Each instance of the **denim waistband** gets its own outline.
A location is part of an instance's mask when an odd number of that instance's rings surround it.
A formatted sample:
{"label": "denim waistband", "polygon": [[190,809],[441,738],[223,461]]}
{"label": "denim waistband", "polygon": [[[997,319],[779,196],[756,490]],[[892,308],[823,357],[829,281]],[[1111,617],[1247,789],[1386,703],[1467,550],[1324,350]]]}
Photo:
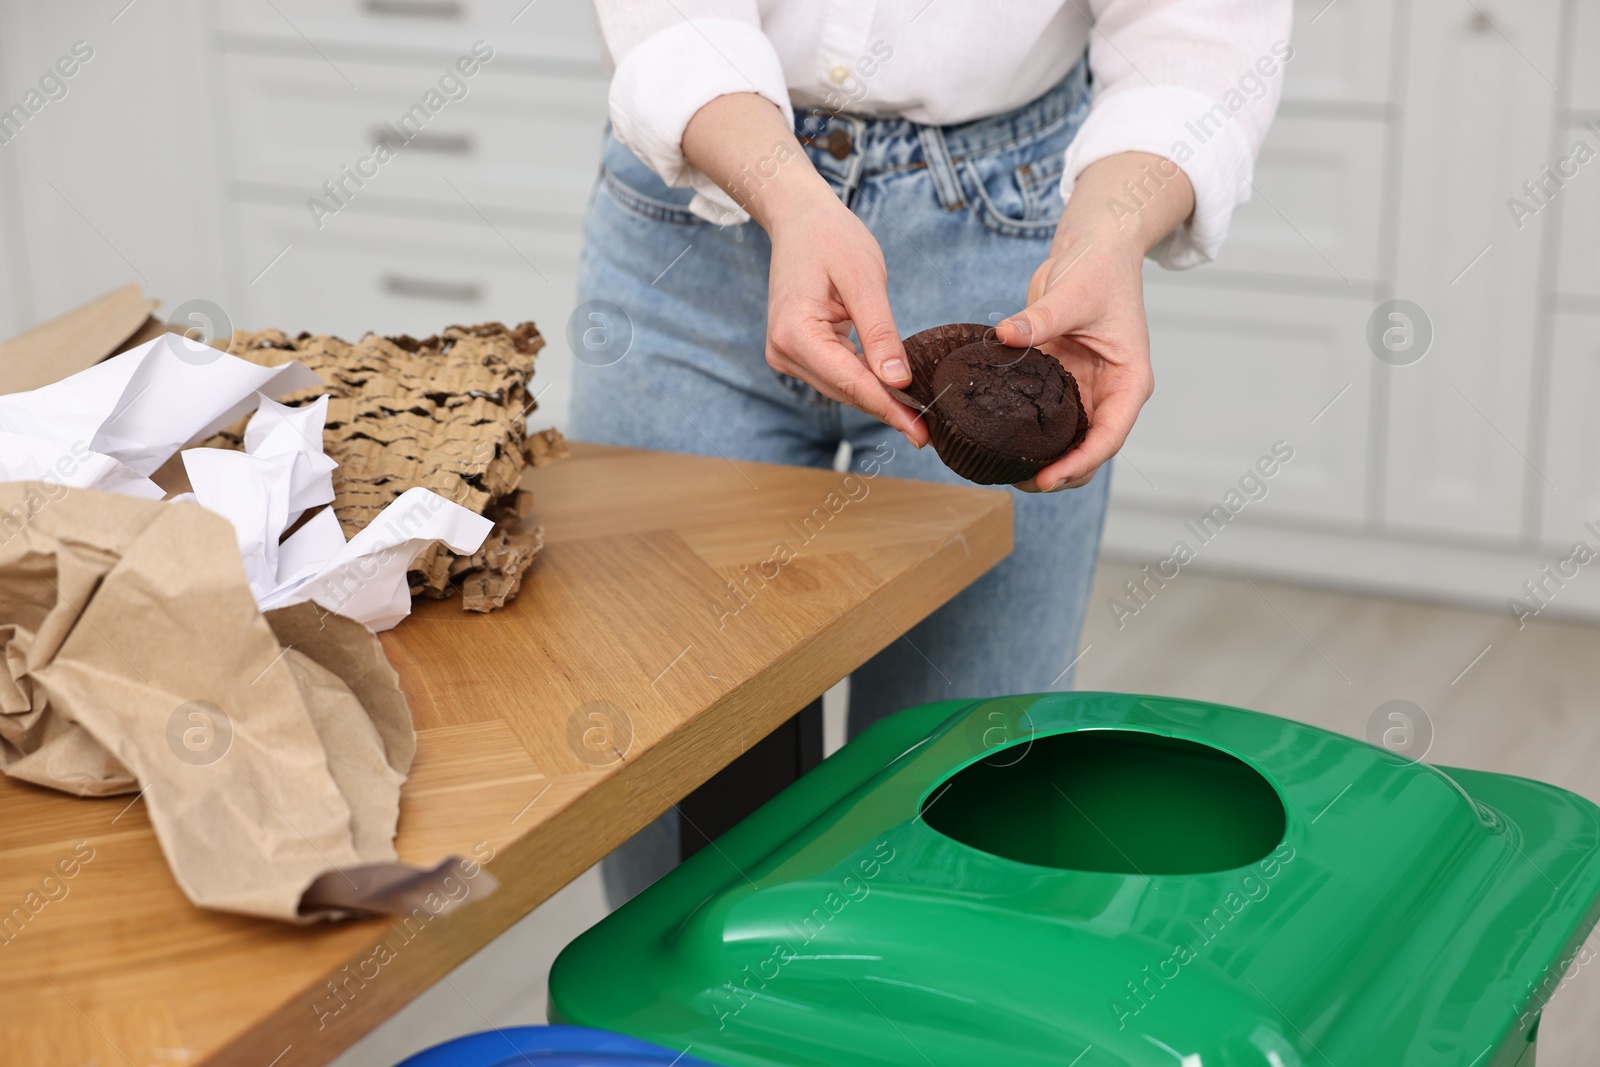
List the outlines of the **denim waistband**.
{"label": "denim waistband", "polygon": [[1089,96],[1090,80],[1086,56],[1080,59],[1060,82],[1035,99],[1008,112],[951,125],[924,125],[899,117],[882,117],[821,110],[796,111],[795,130],[822,173],[853,186],[866,172],[953,162],[1007,147],[1048,130],[1065,120]]}

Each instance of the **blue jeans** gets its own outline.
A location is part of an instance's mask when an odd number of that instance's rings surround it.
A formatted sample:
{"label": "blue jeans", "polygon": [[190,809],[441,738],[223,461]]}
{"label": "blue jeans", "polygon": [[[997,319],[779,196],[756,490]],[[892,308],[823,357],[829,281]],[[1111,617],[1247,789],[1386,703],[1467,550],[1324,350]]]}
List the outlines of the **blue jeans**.
{"label": "blue jeans", "polygon": [[[961,484],[929,447],[914,451],[896,431],[771,369],[764,360],[770,243],[754,222],[720,228],[689,214],[690,190],[670,188],[609,135],[587,222],[579,288],[572,429],[579,440],[783,464],[830,467],[842,441],[850,444],[855,468],[897,477]],[[890,305],[902,336],[952,321],[997,321],[1023,307],[1031,274],[1044,259],[1063,205],[1058,190],[1064,151],[1089,109],[1087,67],[1082,61],[1057,87],[1015,111],[945,128],[845,114],[798,114],[795,128],[813,164],[875,235],[887,260]],[[1012,493],[1016,544],[1011,555],[852,674],[849,724],[851,736],[892,711],[937,700],[1068,688],[1102,528],[1110,472],[1104,469],[1086,487],[1047,495]],[[677,862],[677,823],[670,811],[616,855],[603,871],[615,905]]]}

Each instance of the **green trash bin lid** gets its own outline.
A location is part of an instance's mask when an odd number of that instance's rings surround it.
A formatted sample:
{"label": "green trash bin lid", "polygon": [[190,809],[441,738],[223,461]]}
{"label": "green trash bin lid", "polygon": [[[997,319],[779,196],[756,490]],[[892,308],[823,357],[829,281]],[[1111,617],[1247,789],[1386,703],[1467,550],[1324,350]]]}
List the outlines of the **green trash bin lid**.
{"label": "green trash bin lid", "polygon": [[1600,913],[1600,808],[1569,792],[1524,778],[1422,765],[1348,737],[1259,713],[1189,700],[1077,692],[926,705],[886,719],[567,948],[551,972],[551,1011],[561,1021],[616,1030],[725,1065],[1162,1067],[1373,1067],[1511,1067],[1528,1053],[1540,1009]]}

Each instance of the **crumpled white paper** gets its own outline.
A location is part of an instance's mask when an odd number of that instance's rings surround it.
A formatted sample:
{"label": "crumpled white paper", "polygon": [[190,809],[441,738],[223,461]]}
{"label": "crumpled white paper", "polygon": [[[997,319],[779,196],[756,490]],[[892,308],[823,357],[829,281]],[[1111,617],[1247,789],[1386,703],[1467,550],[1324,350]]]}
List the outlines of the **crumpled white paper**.
{"label": "crumpled white paper", "polygon": [[258,392],[276,396],[320,384],[318,376],[298,361],[265,368],[172,333],[164,335],[62,380],[31,391],[0,396],[0,431],[33,440],[26,448],[7,440],[0,443],[0,480],[40,480],[71,487],[94,488],[157,499],[164,495],[148,478],[187,442],[208,437],[255,407]]}
{"label": "crumpled white paper", "polygon": [[251,590],[263,612],[310,600],[376,630],[390,629],[410,612],[407,572],[412,561],[436,539],[459,554],[478,550],[493,522],[424,488],[410,488],[347,542],[332,509],[323,507],[286,538],[282,535],[309,511],[333,501],[332,461],[321,450],[328,398],[296,409],[271,398],[319,384],[317,375],[298,361],[265,368],[174,334],[165,335],[39,390],[0,396],[0,481],[36,480],[159,500],[165,494],[149,477],[188,442],[210,436],[254,408],[244,436],[245,451],[204,448],[185,449],[181,456],[194,492],[182,496],[226,517],[235,529]]}
{"label": "crumpled white paper", "polygon": [[92,452],[85,440],[67,446],[58,441],[0,430],[0,481],[40,481],[60,486],[96,488],[125,495],[160,500],[165,494],[155,483],[131,470],[112,457]]}
{"label": "crumpled white paper", "polygon": [[[306,568],[311,574],[298,581],[286,581],[278,590],[258,601],[264,611],[312,600],[333,612],[362,622],[375,631],[391,628],[409,613],[411,601],[406,573],[412,561],[434,541],[443,541],[459,555],[476,552],[493,527],[493,522],[425,488],[413,487],[389,504],[376,518],[346,543],[336,521],[315,546],[295,546],[308,557],[318,556],[338,540],[337,550],[324,562]],[[289,540],[293,541],[312,526],[309,522]]]}
{"label": "crumpled white paper", "polygon": [[[311,508],[334,500],[331,473],[337,465],[322,453],[322,434],[327,408],[327,396],[304,408],[288,408],[263,395],[244,435],[245,452],[207,448],[186,449],[181,456],[197,503],[230,519],[236,530],[251,589],[259,602],[283,584],[279,571],[280,541],[285,530]],[[320,558],[327,559],[345,542],[341,532],[336,542]]]}
{"label": "crumpled white paper", "polygon": [[285,540],[282,533],[308,508],[333,499],[331,472],[336,465],[320,451],[326,398],[307,408],[291,409],[262,396],[260,408],[245,429],[246,452],[204,448],[189,449],[181,453],[197,503],[228,518],[235,528],[252,590],[263,612],[311,600],[331,611],[361,622],[374,631],[391,628],[410,612],[410,595],[406,572],[416,556],[438,539],[460,554],[476,551],[492,528],[493,522],[422,487],[407,490],[347,542],[331,508],[318,512]]}

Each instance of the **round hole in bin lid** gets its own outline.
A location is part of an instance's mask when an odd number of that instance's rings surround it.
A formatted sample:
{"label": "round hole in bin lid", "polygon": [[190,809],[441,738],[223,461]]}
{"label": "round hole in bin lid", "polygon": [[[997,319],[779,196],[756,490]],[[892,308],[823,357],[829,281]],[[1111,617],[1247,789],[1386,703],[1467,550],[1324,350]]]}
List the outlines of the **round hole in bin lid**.
{"label": "round hole in bin lid", "polygon": [[1282,841],[1287,821],[1282,802],[1272,784],[1245,762],[1213,747],[1186,740],[1130,730],[1094,729],[1040,736],[1012,747],[1021,754],[1011,762],[987,760],[974,763],[950,776],[948,789],[933,789],[923,807],[923,818],[931,828],[971,847],[1015,861],[1071,870],[1150,875],[1195,874],[1238,868],[1265,858]]}

